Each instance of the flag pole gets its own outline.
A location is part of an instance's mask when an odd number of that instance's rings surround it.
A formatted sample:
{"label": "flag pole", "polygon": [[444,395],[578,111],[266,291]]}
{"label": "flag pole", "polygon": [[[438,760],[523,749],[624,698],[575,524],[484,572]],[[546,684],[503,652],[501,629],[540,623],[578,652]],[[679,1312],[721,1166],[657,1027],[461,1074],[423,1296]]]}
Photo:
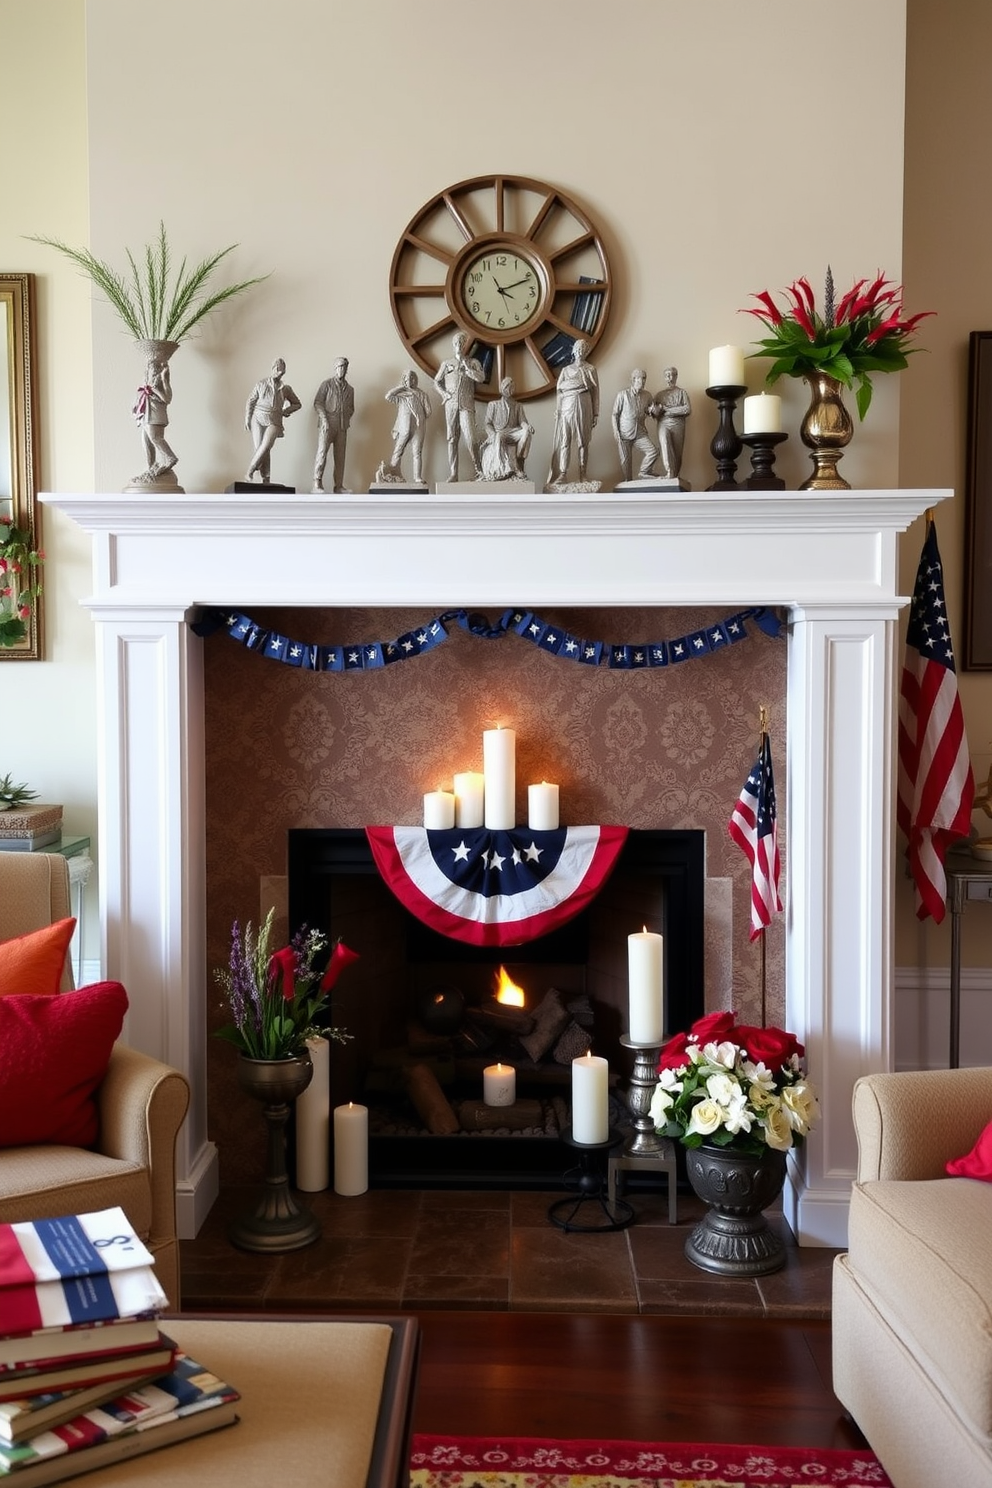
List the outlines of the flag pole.
{"label": "flag pole", "polygon": [[[766,1027],[766,971],[766,933],[763,928],[760,937],[760,988],[761,1010],[761,1028]],[[765,705],[759,705],[759,754],[762,750],[767,732],[768,712]]]}

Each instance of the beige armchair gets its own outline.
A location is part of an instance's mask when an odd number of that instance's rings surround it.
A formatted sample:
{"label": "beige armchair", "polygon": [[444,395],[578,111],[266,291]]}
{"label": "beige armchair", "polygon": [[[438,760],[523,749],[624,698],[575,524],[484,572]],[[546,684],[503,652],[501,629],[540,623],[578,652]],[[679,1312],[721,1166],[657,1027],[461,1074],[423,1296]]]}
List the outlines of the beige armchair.
{"label": "beige armchair", "polygon": [[[96,1151],[59,1146],[0,1147],[0,1221],[9,1222],[83,1212],[119,1205],[156,1258],[156,1273],[174,1310],[180,1307],[179,1251],[175,1211],[175,1142],[188,1106],[189,1090],[183,1074],[118,1041],[97,1096],[101,1126]],[[67,863],[58,854],[0,852],[0,941],[38,929],[71,915]],[[72,995],[71,961],[67,954],[61,988]]]}

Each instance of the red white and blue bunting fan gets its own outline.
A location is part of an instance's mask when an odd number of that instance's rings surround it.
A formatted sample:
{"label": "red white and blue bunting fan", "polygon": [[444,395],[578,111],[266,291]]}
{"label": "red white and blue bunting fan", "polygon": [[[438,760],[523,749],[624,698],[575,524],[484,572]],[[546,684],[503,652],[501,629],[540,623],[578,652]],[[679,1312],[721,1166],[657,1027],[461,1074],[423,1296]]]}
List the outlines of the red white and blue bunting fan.
{"label": "red white and blue bunting fan", "polygon": [[669,640],[617,644],[575,636],[559,626],[548,623],[530,609],[507,609],[494,625],[484,614],[462,610],[448,610],[391,641],[373,640],[343,645],[325,645],[297,640],[265,627],[240,611],[207,611],[191,626],[195,633],[204,637],[223,627],[231,638],[252,651],[285,664],[308,671],[339,673],[376,670],[429,653],[448,638],[447,624],[454,623],[483,639],[497,639],[511,632],[561,659],[621,670],[663,668],[715,653],[748,638],[746,623],[751,621],[764,633],[777,638],[782,626],[774,611],[766,607],[749,607],[697,631]]}
{"label": "red white and blue bunting fan", "polygon": [[430,928],[450,938],[477,946],[515,946],[549,933],[576,916],[590,904],[614,868],[628,834],[627,827],[590,825],[564,828],[554,831],[468,829],[434,830],[411,826],[370,826],[365,829],[380,876],[406,909]]}

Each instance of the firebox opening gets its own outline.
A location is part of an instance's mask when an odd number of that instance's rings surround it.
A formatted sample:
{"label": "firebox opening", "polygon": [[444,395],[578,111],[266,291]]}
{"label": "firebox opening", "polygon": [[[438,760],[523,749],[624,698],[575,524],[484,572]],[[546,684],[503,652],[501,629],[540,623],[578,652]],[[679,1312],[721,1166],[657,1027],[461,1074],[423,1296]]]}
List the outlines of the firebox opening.
{"label": "firebox opening", "polygon": [[[570,1124],[571,1059],[590,1050],[610,1060],[611,1127],[627,1120],[626,1089],[633,1058],[619,1041],[627,1026],[627,935],[645,925],[665,935],[665,1033],[687,1026],[703,1006],[703,832],[632,831],[610,878],[588,909],[552,933],[516,947],[478,948],[447,938],[423,925],[400,904],[378,875],[364,832],[356,829],[291,829],[288,848],[290,925],[312,925],[343,939],[362,956],[336,988],[333,1020],[354,1036],[346,1045],[331,1044],[332,1106],[352,1099],[370,1106],[370,1182],[375,1186],[545,1187],[558,1182],[567,1161],[559,1133]],[[516,1100],[506,1108],[485,1106],[484,1070],[498,1063],[515,1071]],[[523,997],[523,1005],[497,1000],[501,969]]]}

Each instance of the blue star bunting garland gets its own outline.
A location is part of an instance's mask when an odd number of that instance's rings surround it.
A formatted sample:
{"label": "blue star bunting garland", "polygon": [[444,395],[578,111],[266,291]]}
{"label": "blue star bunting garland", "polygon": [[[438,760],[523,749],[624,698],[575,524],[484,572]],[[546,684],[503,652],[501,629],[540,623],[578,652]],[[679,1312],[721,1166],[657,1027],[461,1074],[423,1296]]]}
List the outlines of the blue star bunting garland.
{"label": "blue star bunting garland", "polygon": [[241,612],[212,610],[203,614],[191,628],[202,637],[220,629],[246,648],[287,665],[310,671],[338,673],[373,671],[429,653],[448,638],[448,625],[453,623],[484,639],[499,639],[510,632],[559,658],[595,667],[605,663],[611,670],[630,671],[673,665],[715,653],[748,638],[747,623],[752,621],[765,635],[779,637],[782,624],[768,607],[750,607],[700,630],[674,639],[619,644],[579,637],[525,609],[506,609],[494,625],[484,614],[462,610],[448,610],[391,641],[376,640],[331,646],[303,642],[270,630]]}

